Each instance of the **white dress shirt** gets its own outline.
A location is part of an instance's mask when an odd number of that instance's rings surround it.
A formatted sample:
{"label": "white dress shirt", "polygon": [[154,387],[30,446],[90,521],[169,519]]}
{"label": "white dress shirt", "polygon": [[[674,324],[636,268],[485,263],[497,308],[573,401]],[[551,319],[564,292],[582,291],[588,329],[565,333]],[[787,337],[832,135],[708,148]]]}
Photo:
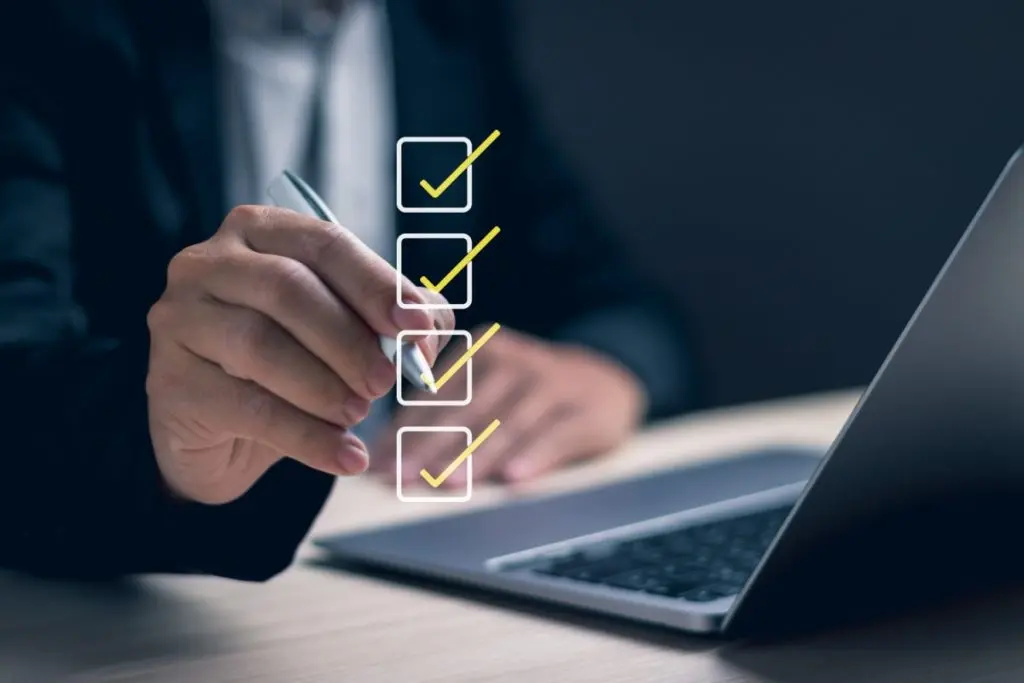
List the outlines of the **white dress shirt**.
{"label": "white dress shirt", "polygon": [[[385,8],[381,0],[349,0],[338,18],[303,10],[301,0],[210,0],[217,29],[224,76],[222,86],[225,140],[225,184],[230,205],[266,203],[265,188],[285,167],[309,176],[306,155],[312,108],[318,77],[323,76],[324,123],[319,144],[318,173],[306,178],[323,197],[340,221],[386,259],[393,262],[395,243],[392,189],[393,111],[390,59]],[[290,21],[281,10],[286,4],[299,11],[298,21]],[[330,42],[323,60],[318,55],[317,43],[326,37]]]}
{"label": "white dress shirt", "polygon": [[[385,8],[382,0],[348,0],[339,17],[301,9],[310,0],[210,0],[218,36],[223,76],[222,88],[225,141],[225,185],[230,205],[269,203],[265,191],[272,179],[286,167],[305,177],[346,227],[388,261],[394,263],[396,241],[394,220],[392,155],[394,147],[392,81]],[[323,124],[317,148],[316,173],[311,173],[307,157],[310,123],[318,78],[322,78]],[[382,427],[389,413],[386,402],[377,401],[367,419],[353,430],[365,440]],[[284,6],[298,11],[285,17]],[[316,45],[328,45],[323,55]]]}

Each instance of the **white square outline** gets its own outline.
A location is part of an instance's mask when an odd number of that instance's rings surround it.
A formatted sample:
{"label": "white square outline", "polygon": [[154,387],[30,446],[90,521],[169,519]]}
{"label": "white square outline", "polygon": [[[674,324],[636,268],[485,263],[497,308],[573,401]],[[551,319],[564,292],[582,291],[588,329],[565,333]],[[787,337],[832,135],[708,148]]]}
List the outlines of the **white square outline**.
{"label": "white square outline", "polygon": [[444,304],[429,303],[425,304],[410,303],[403,301],[402,292],[402,287],[404,275],[402,269],[402,247],[404,239],[463,239],[466,243],[466,254],[470,253],[473,247],[471,235],[464,233],[410,233],[401,235],[397,238],[396,249],[396,268],[398,275],[396,279],[396,300],[400,308],[411,310],[464,310],[470,307],[473,299],[472,280],[472,261],[466,265],[466,287],[467,299],[464,303],[454,304],[449,302]]}
{"label": "white square outline", "polygon": [[465,175],[467,180],[466,193],[466,203],[460,207],[408,207],[403,204],[402,189],[402,146],[406,143],[464,143],[467,150],[466,155],[467,159],[473,152],[472,141],[466,137],[424,136],[406,136],[398,139],[396,146],[396,206],[401,213],[467,213],[472,207],[472,163],[466,170]]}
{"label": "white square outline", "polygon": [[[472,399],[472,356],[468,359],[463,369],[467,374],[467,397],[463,400],[405,400],[402,395],[402,358],[404,354],[397,354],[395,365],[396,371],[396,398],[401,406],[468,406]],[[426,336],[437,336],[446,335],[464,337],[467,343],[467,350],[472,347],[473,342],[471,332],[464,330],[441,331],[437,330],[402,330],[397,337],[397,341],[400,347],[405,336],[410,334]]]}
{"label": "white square outline", "polygon": [[398,430],[396,438],[396,494],[399,501],[404,502],[442,503],[466,502],[471,499],[472,491],[472,463],[473,457],[471,453],[460,466],[466,466],[466,490],[464,495],[456,497],[452,496],[407,496],[403,493],[402,480],[402,447],[403,435],[407,432],[464,433],[466,437],[466,447],[472,444],[472,434],[469,428],[453,426],[405,426]]}

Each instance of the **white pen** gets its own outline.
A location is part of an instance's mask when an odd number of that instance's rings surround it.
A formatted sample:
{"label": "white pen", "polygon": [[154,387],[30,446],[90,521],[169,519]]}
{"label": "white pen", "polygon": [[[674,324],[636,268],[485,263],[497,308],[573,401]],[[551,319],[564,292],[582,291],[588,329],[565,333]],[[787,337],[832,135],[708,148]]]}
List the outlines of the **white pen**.
{"label": "white pen", "polygon": [[[322,199],[300,178],[288,170],[284,171],[274,179],[266,191],[275,205],[341,225]],[[379,338],[381,349],[391,362],[397,364],[399,350],[401,346],[403,376],[417,388],[437,393],[435,380],[428,362],[417,344],[399,343],[396,339],[382,335]]]}

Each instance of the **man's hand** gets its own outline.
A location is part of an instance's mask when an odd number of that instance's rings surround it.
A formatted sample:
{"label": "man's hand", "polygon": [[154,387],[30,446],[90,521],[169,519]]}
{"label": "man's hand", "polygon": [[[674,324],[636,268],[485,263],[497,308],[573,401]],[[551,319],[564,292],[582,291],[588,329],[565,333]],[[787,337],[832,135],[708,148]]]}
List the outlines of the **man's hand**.
{"label": "man's hand", "polygon": [[[621,443],[636,428],[645,407],[641,386],[630,373],[605,357],[579,347],[553,344],[503,328],[473,356],[473,397],[468,407],[405,407],[374,448],[374,468],[395,475],[395,437],[399,428],[408,425],[467,426],[476,435],[496,418],[502,425],[473,453],[473,479],[527,480],[565,464],[605,453]],[[408,433],[403,450],[403,478],[410,483],[421,483],[420,468],[440,472],[465,446],[464,437],[457,433]],[[436,398],[454,400],[465,396],[465,382],[455,377],[441,388]],[[465,468],[458,468],[444,484],[453,487],[465,486]],[[445,369],[460,355],[454,351],[437,365]],[[488,328],[475,331],[474,338]]]}
{"label": "man's hand", "polygon": [[[401,329],[451,329],[455,320],[449,311],[406,310],[396,305],[396,271],[345,229],[286,210],[263,207],[237,207],[211,239],[181,251],[169,264],[167,289],[148,314],[151,344],[147,385],[150,431],[158,465],[171,491],[184,498],[211,504],[230,502],[243,494],[277,461],[287,456],[318,470],[337,475],[361,473],[368,464],[367,448],[346,430],[366,417],[372,400],[386,394],[394,384],[396,370],[381,350],[377,334],[396,336]],[[403,301],[422,303],[438,296],[403,279]],[[418,342],[431,363],[437,356],[441,337],[432,336]]]}

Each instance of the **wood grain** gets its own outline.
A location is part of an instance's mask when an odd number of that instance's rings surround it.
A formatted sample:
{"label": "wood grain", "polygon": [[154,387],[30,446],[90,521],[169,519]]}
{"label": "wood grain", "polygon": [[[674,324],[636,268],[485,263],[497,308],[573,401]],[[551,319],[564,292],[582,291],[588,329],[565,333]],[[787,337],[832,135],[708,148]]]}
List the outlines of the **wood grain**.
{"label": "wood grain", "polygon": [[[1024,679],[1024,598],[1006,597],[820,638],[774,646],[750,646],[689,638],[675,633],[500,602],[478,602],[464,597],[320,568],[314,562],[318,552],[307,545],[295,567],[268,584],[252,585],[199,577],[150,577],[134,587],[89,588],[0,577],[0,683],[100,682],[194,683],[406,683],[560,682],[773,683],[926,681],[932,683],[1019,681]],[[694,461],[770,444],[826,445],[838,431],[857,398],[853,392],[763,404],[691,416],[650,429],[607,460],[555,475],[536,489],[564,490],[685,461]],[[340,481],[312,535],[447,511],[447,506],[398,503],[392,490],[368,479]],[[470,505],[482,504],[511,493],[481,486]]]}

